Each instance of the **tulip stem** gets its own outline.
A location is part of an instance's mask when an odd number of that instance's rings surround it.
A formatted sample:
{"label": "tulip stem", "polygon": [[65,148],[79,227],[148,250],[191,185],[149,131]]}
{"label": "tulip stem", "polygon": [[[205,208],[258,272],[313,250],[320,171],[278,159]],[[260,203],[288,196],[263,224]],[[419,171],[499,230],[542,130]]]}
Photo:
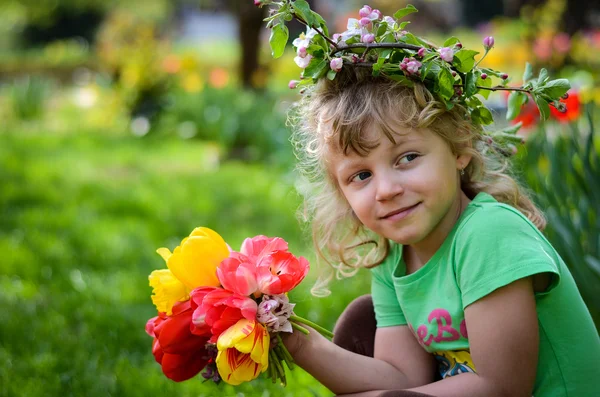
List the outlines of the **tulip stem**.
{"label": "tulip stem", "polygon": [[288,385],[287,384],[286,380],[285,371],[280,362],[279,359],[274,351],[270,351],[268,355],[271,355],[271,360],[275,367],[279,378],[280,378],[283,385],[284,386]]}
{"label": "tulip stem", "polygon": [[278,343],[280,347],[286,363],[290,369],[290,370],[293,369],[294,365],[294,360],[287,348],[284,344],[280,335],[277,332],[276,336],[278,340]]}
{"label": "tulip stem", "polygon": [[307,325],[313,328],[317,331],[324,336],[329,338],[333,338],[334,334],[333,333],[318,325],[306,319],[299,317],[295,315],[291,315],[289,319],[291,320],[291,322],[293,328],[295,324],[294,321],[302,324]]}
{"label": "tulip stem", "polygon": [[291,321],[290,320],[290,324],[293,326],[291,327],[301,332],[306,335],[309,335],[309,331],[305,328]]}

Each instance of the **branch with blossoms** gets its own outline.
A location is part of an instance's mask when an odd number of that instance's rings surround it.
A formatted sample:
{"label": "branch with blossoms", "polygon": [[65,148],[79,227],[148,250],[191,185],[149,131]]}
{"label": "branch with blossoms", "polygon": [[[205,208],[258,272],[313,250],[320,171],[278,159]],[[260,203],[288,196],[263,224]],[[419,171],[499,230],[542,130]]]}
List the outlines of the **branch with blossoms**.
{"label": "branch with blossoms", "polygon": [[476,60],[481,51],[465,49],[458,38],[450,37],[439,47],[405,30],[409,22],[402,19],[418,10],[411,4],[386,17],[378,10],[366,5],[359,10],[357,18],[349,18],[346,31],[330,35],[326,22],[318,13],[312,11],[305,0],[254,0],[255,6],[272,6],[266,21],[271,32],[270,39],[272,55],[276,58],[282,55],[289,38],[288,22],[295,19],[307,26],[307,30],[291,42],[296,51],[295,63],[302,69],[300,79],[290,81],[289,88],[301,88],[301,93],[322,78],[333,80],[342,69],[348,67],[365,67],[371,69],[373,76],[384,76],[406,86],[411,86],[420,81],[449,110],[458,105],[467,110],[465,116],[476,125],[486,126],[493,123],[493,115],[483,102],[494,91],[510,91],[507,119],[511,120],[517,117],[522,107],[530,100],[534,100],[544,120],[550,116],[550,105],[561,111],[566,111],[564,103],[560,101],[571,87],[567,79],[550,80],[546,69],[541,69],[538,76],[533,75],[531,66],[527,63],[522,86],[509,86],[510,76],[504,72],[478,67],[496,43],[491,35],[483,39],[483,54]]}
{"label": "branch with blossoms", "polygon": [[202,227],[196,229],[172,252],[164,247],[157,250],[167,264],[167,269],[156,270],[148,277],[153,290],[152,300],[159,314],[146,323],[146,332],[153,337],[152,353],[167,377],[178,382],[192,378],[202,371],[204,379],[236,385],[252,380],[265,371],[274,382],[286,383],[285,368],[294,369],[293,359],[282,342],[280,332],[296,332],[309,333],[305,326],[309,326],[327,337],[332,338],[332,333],[316,324],[298,316],[293,311],[295,304],[289,302],[287,294],[303,280],[309,269],[308,261],[289,252],[288,245],[283,239],[258,236],[244,240],[239,252],[231,251],[221,236],[210,229]]}

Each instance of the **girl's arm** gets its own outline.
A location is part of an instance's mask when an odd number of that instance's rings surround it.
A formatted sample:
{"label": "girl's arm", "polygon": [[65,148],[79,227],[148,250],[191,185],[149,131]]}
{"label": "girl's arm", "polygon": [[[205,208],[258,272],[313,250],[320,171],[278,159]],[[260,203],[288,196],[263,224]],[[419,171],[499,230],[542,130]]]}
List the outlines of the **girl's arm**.
{"label": "girl's arm", "polygon": [[384,328],[379,328],[376,333],[374,354],[375,358],[360,355],[341,348],[320,335],[312,329],[308,338],[296,331],[283,340],[292,354],[296,363],[336,394],[345,394],[376,390],[385,390],[409,388],[431,383],[434,379],[435,367],[435,359],[421,347],[406,325]]}
{"label": "girl's arm", "polygon": [[471,354],[476,373],[466,373],[450,377],[412,390],[436,396],[481,396],[492,397],[496,396],[531,397],[536,375],[539,339],[536,306],[531,278],[526,278],[514,282],[497,290],[467,307],[465,313]]}

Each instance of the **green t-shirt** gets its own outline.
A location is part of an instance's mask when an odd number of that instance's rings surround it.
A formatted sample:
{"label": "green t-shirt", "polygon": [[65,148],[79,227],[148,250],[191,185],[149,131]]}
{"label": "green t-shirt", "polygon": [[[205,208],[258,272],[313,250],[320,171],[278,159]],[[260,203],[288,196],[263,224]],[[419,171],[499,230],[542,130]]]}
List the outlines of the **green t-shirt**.
{"label": "green t-shirt", "polygon": [[539,354],[534,396],[589,396],[600,395],[600,338],[589,313],[565,264],[551,245],[533,224],[522,213],[510,206],[499,203],[491,196],[481,192],[467,207],[441,246],[429,261],[414,273],[406,275],[406,267],[402,257],[402,246],[392,242],[389,256],[382,264],[372,269],[372,293],[378,327],[408,325],[424,348],[435,355],[443,378],[465,372],[476,372],[469,353],[468,335],[464,317],[464,308],[499,288],[519,279],[539,273],[551,273],[552,281],[547,291],[535,294],[539,324]]}

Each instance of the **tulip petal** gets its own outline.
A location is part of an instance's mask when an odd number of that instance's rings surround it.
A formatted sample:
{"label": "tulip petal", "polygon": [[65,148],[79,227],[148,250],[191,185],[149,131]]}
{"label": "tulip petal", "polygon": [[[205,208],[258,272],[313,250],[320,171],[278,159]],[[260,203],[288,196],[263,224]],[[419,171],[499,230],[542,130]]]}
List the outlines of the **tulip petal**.
{"label": "tulip petal", "polygon": [[162,358],[161,364],[163,372],[168,378],[174,381],[179,382],[187,380],[197,375],[207,364],[207,360],[203,357],[207,356],[206,352],[195,351],[191,353],[179,355],[180,354],[171,354],[165,353]]}
{"label": "tulip petal", "polygon": [[241,319],[235,324],[229,328],[219,336],[217,343],[218,350],[224,350],[227,348],[233,347],[242,339],[248,336],[254,329],[256,322],[245,319]]}
{"label": "tulip petal", "polygon": [[167,248],[165,248],[163,247],[156,250],[157,253],[164,259],[165,263],[168,263],[168,260],[171,255],[172,255],[171,251]]}
{"label": "tulip petal", "polygon": [[220,262],[229,256],[229,249],[221,237],[215,232],[207,228],[196,228],[189,237],[183,239],[181,245],[177,247],[169,258],[167,265],[174,275],[190,289],[203,286],[216,286],[220,285],[219,281],[216,274],[216,269]]}

